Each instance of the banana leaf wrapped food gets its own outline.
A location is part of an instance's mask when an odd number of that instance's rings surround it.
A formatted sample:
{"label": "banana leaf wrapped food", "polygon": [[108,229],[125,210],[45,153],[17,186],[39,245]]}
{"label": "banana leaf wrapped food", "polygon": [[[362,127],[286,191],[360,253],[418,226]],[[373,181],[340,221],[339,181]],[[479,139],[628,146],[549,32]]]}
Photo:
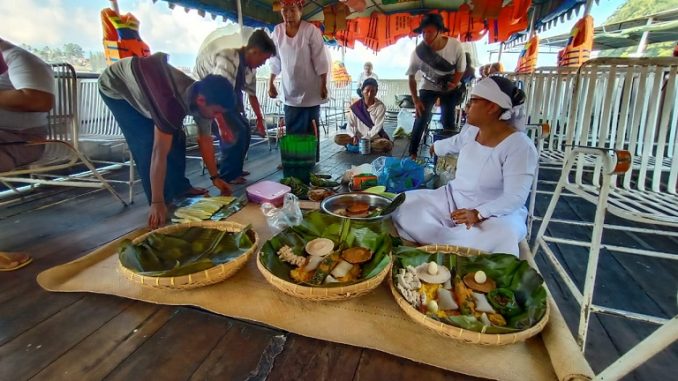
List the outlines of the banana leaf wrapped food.
{"label": "banana leaf wrapped food", "polygon": [[[392,277],[394,288],[410,305],[434,320],[472,331],[493,334],[504,334],[520,332],[534,326],[544,318],[547,308],[547,295],[543,283],[543,279],[528,263],[508,254],[490,254],[467,257],[448,253],[433,253],[409,247],[400,247],[394,249],[394,265],[392,271]],[[434,269],[438,266],[443,267],[453,275],[439,285],[440,291],[433,297],[430,291],[431,286],[427,281],[431,275],[406,278],[403,274],[420,274],[427,268]],[[462,279],[472,277],[478,272],[483,273],[476,277],[483,282],[490,281],[497,285],[489,291],[471,290]],[[450,292],[455,300],[448,301]],[[448,306],[443,310],[437,306]]]}
{"label": "banana leaf wrapped food", "polygon": [[238,232],[231,232],[214,229],[198,227],[189,227],[169,234],[151,233],[142,241],[136,244],[129,240],[123,241],[118,251],[119,259],[122,266],[140,275],[155,277],[173,277],[195,273],[222,264],[232,261],[242,255],[252,247],[253,243],[248,233],[252,228],[248,226]]}

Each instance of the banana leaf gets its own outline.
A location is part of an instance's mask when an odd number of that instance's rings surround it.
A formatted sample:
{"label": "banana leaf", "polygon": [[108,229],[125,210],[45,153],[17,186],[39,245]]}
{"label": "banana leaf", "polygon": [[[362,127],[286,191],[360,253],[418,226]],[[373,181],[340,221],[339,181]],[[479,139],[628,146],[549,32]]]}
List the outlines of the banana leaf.
{"label": "banana leaf", "polygon": [[145,240],[136,245],[128,240],[124,241],[119,249],[119,260],[123,266],[141,275],[157,277],[164,277],[185,275],[208,269],[217,265],[229,262],[243,254],[252,247],[253,243],[247,233],[252,227],[248,226],[241,231],[236,233],[220,231],[222,230],[192,227],[176,233],[166,235],[154,233],[149,235]]}
{"label": "banana leaf", "polygon": [[[462,277],[467,273],[482,270],[497,283],[497,287],[508,289],[515,295],[516,303],[522,312],[510,317],[506,316],[508,327],[502,327],[490,326],[485,328],[485,333],[510,333],[529,328],[542,319],[546,310],[547,296],[543,283],[543,279],[528,263],[508,254],[492,254],[469,257],[462,257],[451,254],[439,253],[432,254],[415,248],[402,246],[394,249],[394,266],[392,272],[394,279],[399,269],[409,265],[415,267],[424,263],[432,261],[447,266],[453,273],[457,273]],[[442,318],[432,315],[428,317],[459,327],[479,332],[483,330],[484,325],[476,317],[464,315]]]}
{"label": "banana leaf", "polygon": [[439,318],[429,314],[428,316],[440,321],[462,328],[473,331],[480,332],[485,328],[484,333],[491,334],[495,334],[514,333],[519,331],[522,329],[518,329],[509,327],[486,326],[478,319],[473,316],[464,315],[454,316],[450,316],[446,318]]}
{"label": "banana leaf", "polygon": [[[381,223],[361,223],[333,216],[317,211],[305,212],[303,223],[297,226],[288,228],[278,234],[265,243],[262,248],[259,259],[266,268],[278,277],[289,282],[296,283],[290,276],[290,271],[296,267],[280,260],[277,253],[280,248],[286,245],[290,247],[296,255],[304,254],[305,243],[316,238],[327,238],[335,242],[335,248],[360,246],[370,249],[373,254],[372,258],[362,265],[362,276],[357,282],[374,277],[390,263],[391,239]],[[317,287],[329,287],[344,286],[348,283],[321,285]]]}

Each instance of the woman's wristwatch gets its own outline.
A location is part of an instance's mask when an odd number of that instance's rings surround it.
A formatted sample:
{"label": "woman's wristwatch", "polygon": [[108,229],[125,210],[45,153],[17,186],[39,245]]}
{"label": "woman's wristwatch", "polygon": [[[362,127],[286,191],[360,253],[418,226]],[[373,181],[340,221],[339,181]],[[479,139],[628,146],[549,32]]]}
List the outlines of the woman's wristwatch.
{"label": "woman's wristwatch", "polygon": [[476,209],[474,209],[476,214],[476,216],[479,222],[481,222],[487,219],[486,217],[482,216],[480,212]]}

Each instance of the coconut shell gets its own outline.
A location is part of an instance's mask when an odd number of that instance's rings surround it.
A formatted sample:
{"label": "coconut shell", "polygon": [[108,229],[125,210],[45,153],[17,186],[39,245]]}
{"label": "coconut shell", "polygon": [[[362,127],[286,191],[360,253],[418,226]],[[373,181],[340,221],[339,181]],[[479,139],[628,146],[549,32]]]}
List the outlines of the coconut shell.
{"label": "coconut shell", "polygon": [[476,282],[474,278],[475,272],[471,272],[466,274],[463,278],[463,280],[466,286],[475,291],[484,293],[488,293],[496,288],[496,282],[492,279],[488,277],[484,283],[480,284]]}

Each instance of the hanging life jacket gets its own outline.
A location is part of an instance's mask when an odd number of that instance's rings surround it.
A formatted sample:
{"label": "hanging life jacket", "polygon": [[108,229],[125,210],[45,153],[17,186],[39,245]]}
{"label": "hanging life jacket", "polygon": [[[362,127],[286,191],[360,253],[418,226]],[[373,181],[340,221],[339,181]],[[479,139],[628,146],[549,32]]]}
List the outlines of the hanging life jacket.
{"label": "hanging life jacket", "polygon": [[593,45],[593,19],[590,15],[578,20],[573,28],[567,44],[558,54],[558,67],[579,67],[590,58]]}
{"label": "hanging life jacket", "polygon": [[521,73],[532,73],[536,67],[538,55],[539,39],[537,35],[535,35],[526,42],[524,47],[520,54],[516,68],[516,72]]}
{"label": "hanging life jacket", "polygon": [[101,11],[101,19],[104,35],[103,43],[104,47],[104,52],[107,63],[109,65],[123,58],[130,57],[145,57],[150,56],[150,50],[147,44],[141,40],[139,33],[139,21],[130,13],[121,16],[111,9],[108,8]]}

